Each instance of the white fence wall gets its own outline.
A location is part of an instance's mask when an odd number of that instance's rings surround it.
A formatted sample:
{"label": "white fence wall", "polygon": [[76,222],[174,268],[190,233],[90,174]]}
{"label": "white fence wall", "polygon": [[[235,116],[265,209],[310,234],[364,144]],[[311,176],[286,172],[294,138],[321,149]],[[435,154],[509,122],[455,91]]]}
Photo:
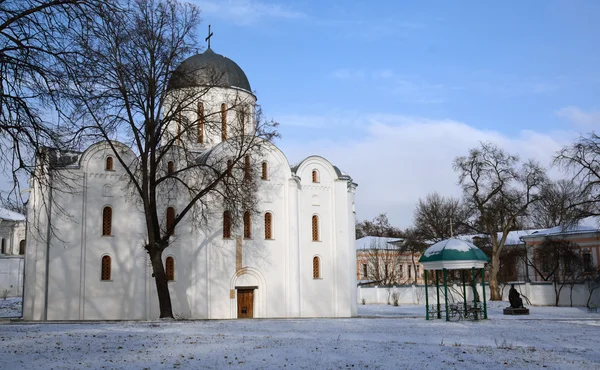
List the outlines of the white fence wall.
{"label": "white fence wall", "polygon": [[23,291],[23,284],[24,258],[21,256],[10,256],[8,257],[0,257],[0,298],[4,296],[5,292],[8,290],[7,297],[14,297],[21,296]]}
{"label": "white fence wall", "polygon": [[[358,292],[357,295],[359,304],[363,304],[363,298],[365,304],[393,304],[392,293],[399,293],[399,304],[425,304],[425,285],[413,286],[385,287],[357,287]],[[515,284],[515,288],[522,296],[525,305],[554,305],[556,296],[553,285],[550,283],[540,284],[542,283],[524,283],[520,284]],[[570,285],[565,285],[561,291],[559,305],[562,306],[571,306],[571,296],[573,301],[573,306],[586,306],[589,293],[583,284],[577,284],[573,286],[572,293]],[[456,302],[462,302],[462,287],[455,284],[448,286],[449,303]],[[429,304],[437,304],[437,296],[435,287],[428,286]],[[594,293],[590,303],[600,307],[600,289],[597,289]],[[503,299],[508,302],[508,293],[511,286],[506,286],[503,291]],[[473,301],[472,288],[467,285],[467,299]],[[483,294],[480,283],[476,285],[479,297],[483,300]],[[443,291],[443,287],[440,286],[440,302],[445,303]],[[486,297],[489,301],[490,295],[489,285],[486,285]]]}

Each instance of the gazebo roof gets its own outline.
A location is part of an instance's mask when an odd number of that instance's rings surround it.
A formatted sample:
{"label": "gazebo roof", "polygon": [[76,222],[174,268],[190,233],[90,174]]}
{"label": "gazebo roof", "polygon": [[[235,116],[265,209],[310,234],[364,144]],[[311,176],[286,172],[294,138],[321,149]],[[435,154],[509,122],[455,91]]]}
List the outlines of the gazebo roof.
{"label": "gazebo roof", "polygon": [[419,261],[423,265],[425,270],[452,269],[468,269],[473,267],[478,268],[482,268],[489,260],[485,253],[473,244],[466,241],[454,238],[450,238],[439,242],[431,246],[424,252]]}

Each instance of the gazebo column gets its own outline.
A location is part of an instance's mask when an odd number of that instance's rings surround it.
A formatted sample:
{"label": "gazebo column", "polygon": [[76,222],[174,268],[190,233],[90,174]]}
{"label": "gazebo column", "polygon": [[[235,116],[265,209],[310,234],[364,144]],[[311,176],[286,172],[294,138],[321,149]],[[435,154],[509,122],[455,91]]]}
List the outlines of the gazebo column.
{"label": "gazebo column", "polygon": [[445,303],[446,317],[446,321],[449,321],[448,297],[447,282],[447,270],[445,267],[443,270],[444,285]]}
{"label": "gazebo column", "polygon": [[488,319],[487,312],[486,294],[485,287],[485,274],[484,276],[485,271],[484,268],[481,268],[482,282],[483,300],[484,315],[484,319]]}
{"label": "gazebo column", "polygon": [[438,319],[441,319],[441,306],[440,302],[439,283],[439,274],[438,270],[435,270],[436,278],[436,284],[437,302],[437,315]]}
{"label": "gazebo column", "polygon": [[475,279],[475,267],[473,267],[471,268],[472,276],[472,287],[474,296],[473,299],[473,307],[476,308],[477,308],[477,295]]}
{"label": "gazebo column", "polygon": [[426,309],[426,320],[429,320],[429,309],[428,290],[428,270],[426,270],[424,271],[425,289]]}
{"label": "gazebo column", "polygon": [[463,294],[464,308],[464,312],[467,312],[467,302],[466,291],[466,287],[465,270],[463,269],[462,268],[461,273],[462,280]]}

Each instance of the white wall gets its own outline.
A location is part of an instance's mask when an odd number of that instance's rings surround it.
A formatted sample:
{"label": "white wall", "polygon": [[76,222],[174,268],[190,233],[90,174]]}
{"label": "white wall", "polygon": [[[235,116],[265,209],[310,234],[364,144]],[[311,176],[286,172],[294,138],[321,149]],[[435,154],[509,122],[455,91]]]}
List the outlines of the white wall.
{"label": "white wall", "polygon": [[11,297],[22,296],[23,288],[23,282],[24,260],[22,256],[16,257],[0,257],[0,300],[4,295],[5,290],[9,290],[7,297]]}
{"label": "white wall", "polygon": [[[415,286],[387,287],[357,287],[357,293],[358,303],[361,305],[364,298],[366,304],[387,304],[389,302],[393,304],[391,293],[396,292],[400,294],[399,299],[399,304],[425,304],[425,289],[424,285]],[[515,288],[522,295],[525,306],[530,305],[554,305],[555,301],[555,293],[552,284],[525,283],[523,284],[515,284]],[[589,293],[583,284],[576,284],[573,289],[573,306],[586,306]],[[462,297],[458,293],[463,289],[455,284],[448,287],[450,297],[449,302],[462,302]],[[562,289],[559,304],[561,306],[570,306],[570,287],[566,286]],[[436,291],[435,287],[428,286],[429,304],[435,304],[437,301]],[[593,295],[590,303],[600,306],[600,290],[596,290]],[[508,294],[510,287],[506,286],[503,292],[503,300],[508,301]],[[472,289],[467,286],[467,299],[472,301]],[[443,287],[440,287],[440,302],[444,304]],[[482,293],[481,285],[477,284],[477,292],[482,299]],[[489,301],[490,296],[489,285],[486,285],[486,297]]]}

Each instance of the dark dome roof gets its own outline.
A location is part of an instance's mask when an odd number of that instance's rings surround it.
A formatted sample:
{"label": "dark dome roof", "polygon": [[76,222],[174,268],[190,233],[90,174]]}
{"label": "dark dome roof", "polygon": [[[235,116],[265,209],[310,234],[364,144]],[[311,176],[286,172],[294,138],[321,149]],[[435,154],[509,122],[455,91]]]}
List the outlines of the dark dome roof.
{"label": "dark dome roof", "polygon": [[209,47],[204,53],[195,55],[190,57],[181,63],[175,70],[168,83],[168,90],[191,87],[206,86],[233,87],[240,88],[252,92],[250,85],[246,76],[242,69],[234,62],[228,58],[213,52]]}

